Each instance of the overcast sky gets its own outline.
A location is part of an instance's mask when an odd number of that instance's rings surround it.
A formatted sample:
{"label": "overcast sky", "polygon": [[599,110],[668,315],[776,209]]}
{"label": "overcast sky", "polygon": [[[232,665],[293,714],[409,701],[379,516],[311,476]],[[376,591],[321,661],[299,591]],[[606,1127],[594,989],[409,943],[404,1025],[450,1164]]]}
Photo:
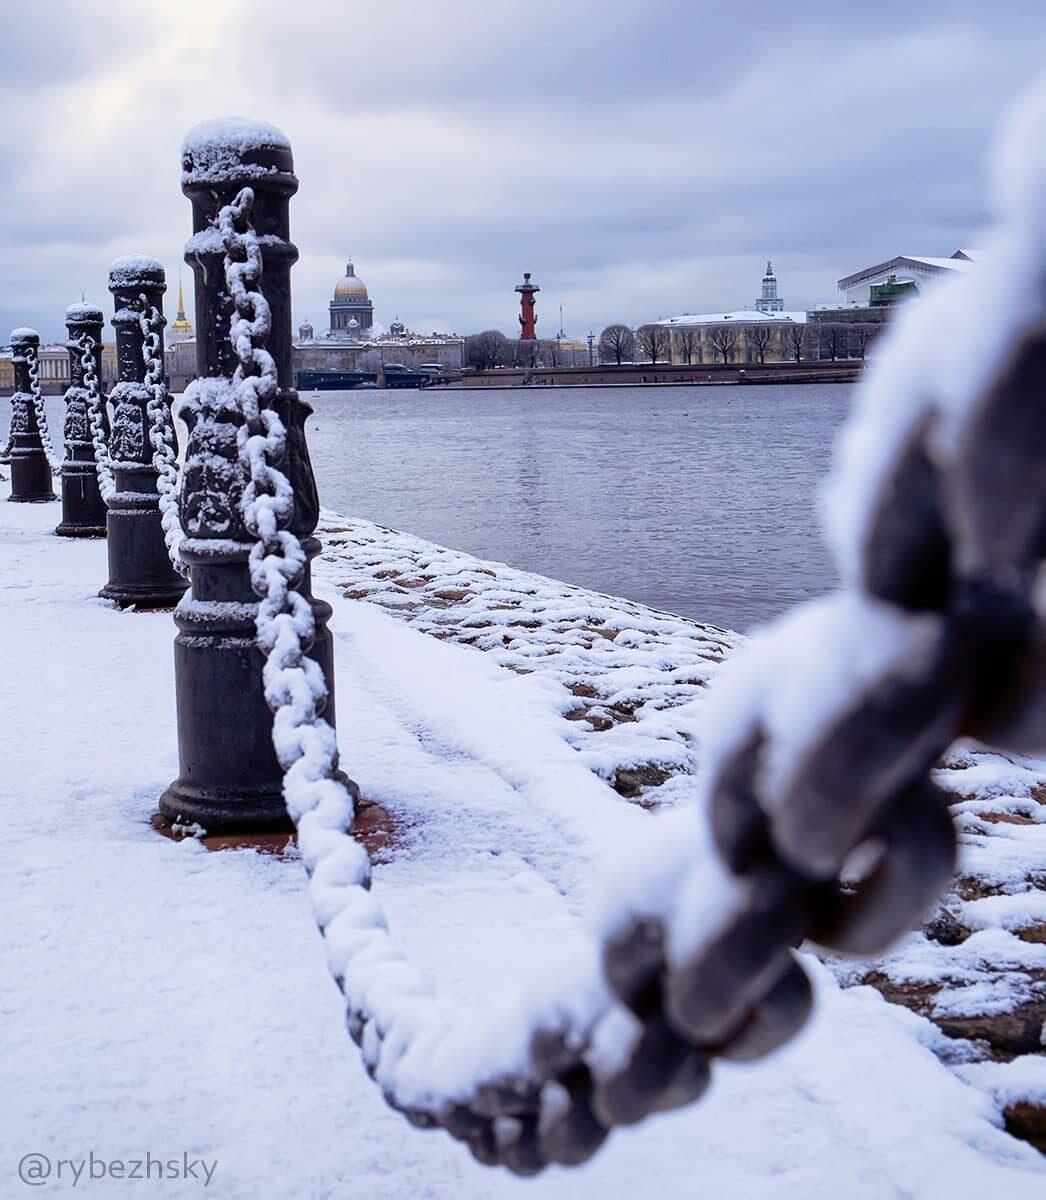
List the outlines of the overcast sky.
{"label": "overcast sky", "polygon": [[739,307],[754,301],[766,257],[772,256],[788,308],[835,301],[838,277],[898,253],[945,255],[972,243],[985,220],[985,151],[1001,110],[1046,60],[1046,22],[1041,1],[883,0],[860,6],[817,0],[714,2],[707,0],[425,0],[270,3],[265,0],[34,0],[0,31],[4,118],[0,125],[5,173],[0,330],[31,323],[48,339],[64,336],[62,313],[81,293],[110,312],[106,280],[110,260],[129,251],[153,254],[167,264],[172,306],[191,213],[179,189],[179,147],[185,131],[202,118],[235,115],[271,120],[290,137],[301,187],[292,205],[292,232],[302,257],[294,272],[295,317],[326,329],[326,304],[350,254],[384,325],[397,316],[418,330],[516,329],[514,286],[528,269],[539,284],[539,333],[554,335],[562,303],[567,333],[582,334],[607,323]]}

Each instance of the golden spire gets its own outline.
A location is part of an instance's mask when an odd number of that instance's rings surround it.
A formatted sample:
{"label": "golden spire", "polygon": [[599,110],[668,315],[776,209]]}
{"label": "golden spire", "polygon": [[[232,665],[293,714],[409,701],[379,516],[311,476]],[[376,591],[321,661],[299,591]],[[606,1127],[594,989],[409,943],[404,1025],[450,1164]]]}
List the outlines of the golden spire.
{"label": "golden spire", "polygon": [[176,336],[177,340],[187,340],[192,338],[193,334],[192,324],[186,318],[182,285],[181,271],[179,271],[179,286],[177,315],[170,327],[171,333]]}

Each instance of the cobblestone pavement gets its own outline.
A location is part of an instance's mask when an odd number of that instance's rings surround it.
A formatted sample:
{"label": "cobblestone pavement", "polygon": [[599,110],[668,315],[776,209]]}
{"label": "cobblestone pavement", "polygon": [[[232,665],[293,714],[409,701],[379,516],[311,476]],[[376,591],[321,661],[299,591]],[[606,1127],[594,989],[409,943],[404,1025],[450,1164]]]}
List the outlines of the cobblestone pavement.
{"label": "cobblestone pavement", "polygon": [[[704,694],[730,652],[744,641],[738,634],[448,549],[370,522],[325,513],[318,532],[325,546],[316,571],[348,598],[373,603],[434,638],[471,646],[490,655],[505,669],[539,676],[563,719],[563,737],[617,793],[649,809],[672,805],[691,791],[699,765],[700,717]],[[969,1081],[991,1093],[1010,1132],[1046,1149],[1046,762],[991,753],[974,746],[958,746],[942,762],[936,781],[951,794],[960,840],[960,871],[931,919],[876,962],[829,959],[832,969],[846,984],[873,986],[890,1000],[929,1018],[940,1032],[933,1048]]]}

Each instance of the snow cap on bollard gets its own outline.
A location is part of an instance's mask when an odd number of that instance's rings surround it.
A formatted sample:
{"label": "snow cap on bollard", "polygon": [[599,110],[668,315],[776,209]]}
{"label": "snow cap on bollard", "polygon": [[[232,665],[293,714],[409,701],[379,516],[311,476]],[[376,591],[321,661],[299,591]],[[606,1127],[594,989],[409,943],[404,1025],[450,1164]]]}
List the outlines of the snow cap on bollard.
{"label": "snow cap on bollard", "polygon": [[19,351],[29,346],[38,346],[40,342],[40,335],[36,330],[29,327],[18,327],[11,331],[10,342],[13,352],[17,355]]}
{"label": "snow cap on bollard", "polygon": [[165,270],[162,263],[157,259],[141,254],[129,254],[116,259],[110,264],[108,288],[112,292],[133,288],[158,287],[162,290],[166,290]]}
{"label": "snow cap on bollard", "polygon": [[185,136],[181,149],[183,190],[196,185],[226,184],[232,182],[241,187],[255,180],[271,180],[293,175],[293,160],[290,143],[282,131],[269,123],[237,117],[207,120],[192,128]]}
{"label": "snow cap on bollard", "polygon": [[75,332],[95,332],[100,339],[104,316],[102,310],[96,306],[83,302],[71,304],[65,311],[65,322],[72,337]]}

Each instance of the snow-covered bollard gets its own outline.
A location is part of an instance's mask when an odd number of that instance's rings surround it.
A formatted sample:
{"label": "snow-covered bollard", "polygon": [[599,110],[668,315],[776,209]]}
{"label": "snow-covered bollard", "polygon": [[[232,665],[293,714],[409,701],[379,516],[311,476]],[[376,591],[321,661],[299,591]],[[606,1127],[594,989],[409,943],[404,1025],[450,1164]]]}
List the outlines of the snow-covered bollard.
{"label": "snow-covered bollard", "polygon": [[[116,490],[109,502],[107,518],[109,579],[99,594],[120,604],[156,608],[175,604],[187,586],[172,565],[164,539],[147,409],[151,396],[147,378],[143,316],[155,337],[155,352],[163,363],[163,331],[162,298],[166,288],[164,267],[156,260],[138,254],[117,259],[110,267],[109,288],[114,297],[115,313],[112,322],[116,331],[119,380],[108,397],[113,407],[109,452]],[[164,388],[161,396],[164,419],[170,421],[169,402]]]}
{"label": "snow-covered bollard", "polygon": [[[65,316],[69,339],[67,344],[70,355],[70,386],[65,395],[66,411],[64,427],[65,456],[61,476],[62,520],[55,531],[60,537],[104,537],[106,533],[106,506],[100,491],[91,431],[90,412],[92,394],[101,388],[101,335],[104,318],[101,308],[85,303],[75,303],[68,308]],[[103,401],[102,408],[103,424],[108,430],[108,418]]]}
{"label": "snow-covered bollard", "polygon": [[[233,119],[205,123],[189,132],[182,147],[182,191],[192,200],[194,233],[184,254],[195,275],[198,377],[176,409],[190,430],[181,489],[182,558],[191,566],[191,588],[175,610],[178,633],[175,650],[180,776],[160,799],[160,811],[171,819],[196,822],[209,830],[257,830],[290,826],[283,798],[283,773],[272,746],[273,718],[265,699],[256,628],[258,601],[249,581],[248,558],[254,539],[245,527],[241,505],[248,479],[239,459],[237,436],[243,417],[232,386],[240,362],[229,339],[234,306],[226,284],[225,249],[215,218],[246,186],[254,189],[253,220],[259,235],[263,272],[259,286],[272,312],[267,344],[276,364],[278,386],[272,405],[287,430],[287,451],[280,468],[293,484],[294,508],[290,528],[301,540],[309,560],[320,550],[314,533],[319,513],[317,490],[305,441],[305,420],[310,410],[292,389],[290,271],[299,254],[289,238],[289,200],[298,188],[290,146],[283,133],[269,125]],[[333,693],[333,648],[327,625],[330,606],[312,599],[308,570],[301,586],[315,615],[315,638],[309,655],[318,662]],[[324,716],[334,723],[332,693]]]}
{"label": "snow-covered bollard", "polygon": [[56,500],[51,470],[41,437],[33,391],[35,370],[40,338],[35,330],[23,327],[12,331],[11,342],[15,388],[12,398],[10,453],[11,483],[10,500],[17,502],[36,502]]}

